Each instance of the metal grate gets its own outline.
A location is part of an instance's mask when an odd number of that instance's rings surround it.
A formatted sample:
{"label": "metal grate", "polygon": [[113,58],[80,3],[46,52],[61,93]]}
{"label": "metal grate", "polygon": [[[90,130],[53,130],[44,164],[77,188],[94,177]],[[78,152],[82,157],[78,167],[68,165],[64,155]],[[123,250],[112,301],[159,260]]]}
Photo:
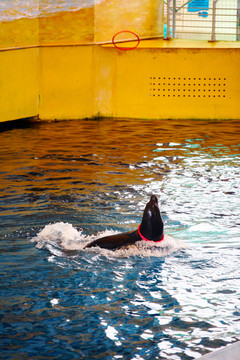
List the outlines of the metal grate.
{"label": "metal grate", "polygon": [[153,97],[184,98],[225,98],[227,94],[227,79],[224,77],[182,77],[150,76],[149,83],[149,96]]}
{"label": "metal grate", "polygon": [[[220,40],[233,41],[240,40],[240,0],[194,0],[190,1],[184,0],[165,0],[165,6],[164,10],[165,18],[165,22],[169,24],[170,29],[169,33],[172,38],[191,39],[208,40],[212,40],[212,32],[214,32],[214,40]],[[167,3],[169,7],[169,13],[167,10]],[[166,36],[166,23],[165,25],[165,38]],[[213,22],[214,24],[214,30],[213,29]]]}

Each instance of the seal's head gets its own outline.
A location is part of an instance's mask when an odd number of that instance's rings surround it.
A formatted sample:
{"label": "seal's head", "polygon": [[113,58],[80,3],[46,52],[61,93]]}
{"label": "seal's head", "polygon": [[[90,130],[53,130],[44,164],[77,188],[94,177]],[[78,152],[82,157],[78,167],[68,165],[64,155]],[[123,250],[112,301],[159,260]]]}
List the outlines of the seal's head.
{"label": "seal's head", "polygon": [[152,195],[149,202],[148,202],[146,206],[143,214],[142,221],[138,229],[139,234],[142,238],[142,239],[155,241],[159,241],[163,240],[164,234],[164,227],[161,215],[158,204],[158,200],[156,196]]}

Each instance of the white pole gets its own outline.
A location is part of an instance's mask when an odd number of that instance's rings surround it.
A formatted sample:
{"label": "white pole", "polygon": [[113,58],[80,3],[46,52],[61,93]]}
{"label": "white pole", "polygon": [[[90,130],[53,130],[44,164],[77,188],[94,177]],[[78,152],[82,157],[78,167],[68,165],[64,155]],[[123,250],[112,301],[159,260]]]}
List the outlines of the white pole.
{"label": "white pole", "polygon": [[173,0],[172,15],[172,34],[173,38],[175,38],[176,28],[176,0]]}
{"label": "white pole", "polygon": [[165,39],[169,40],[171,39],[170,30],[170,6],[171,0],[167,0],[167,38]]}
{"label": "white pole", "polygon": [[237,41],[240,41],[240,0],[238,0],[237,5]]}
{"label": "white pole", "polygon": [[215,28],[216,26],[216,11],[217,5],[216,7],[218,0],[213,0],[212,15],[212,27],[211,42],[215,42],[216,40]]}

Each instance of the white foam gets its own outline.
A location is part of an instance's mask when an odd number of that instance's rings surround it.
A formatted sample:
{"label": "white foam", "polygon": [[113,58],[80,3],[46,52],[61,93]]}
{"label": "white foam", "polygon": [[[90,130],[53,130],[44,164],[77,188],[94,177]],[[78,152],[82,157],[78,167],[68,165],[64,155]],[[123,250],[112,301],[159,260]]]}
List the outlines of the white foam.
{"label": "white foam", "polygon": [[192,226],[187,230],[190,232],[217,232],[218,230],[218,228],[212,224],[210,224],[206,222],[198,224]]}
{"label": "white foam", "polygon": [[188,246],[181,241],[177,239],[175,239],[170,236],[165,234],[164,239],[164,240],[160,242],[146,241],[140,241],[130,247],[130,252],[134,255],[152,257],[150,256],[158,257],[162,257],[167,256],[181,249],[183,249],[187,247]]}
{"label": "white foam", "polygon": [[[79,231],[70,224],[68,223],[61,222],[47,225],[30,241],[36,242],[36,248],[46,248],[52,254],[55,256],[63,256],[62,250],[82,250],[86,244],[98,238],[112,235],[118,233],[111,230],[107,230],[103,232],[99,233],[95,236],[87,236],[83,235],[81,230]],[[102,249],[98,247],[94,247],[83,250],[89,252],[100,253],[105,256],[110,257],[128,257],[132,256],[151,257],[151,256],[160,257],[166,256],[180,249],[186,248],[185,244],[179,240],[175,239],[168,235],[165,235],[163,242],[156,243],[151,241],[137,241],[134,245],[126,246],[118,250],[112,251],[113,250]]]}
{"label": "white foam", "polygon": [[37,248],[42,248],[48,246],[49,250],[52,252],[50,247],[53,246],[68,250],[78,250],[82,249],[88,239],[83,234],[82,236],[82,231],[79,231],[70,224],[69,223],[59,222],[60,223],[50,224],[46,226],[30,241],[38,243],[36,245]]}
{"label": "white foam", "polygon": [[53,298],[55,299],[50,300],[51,305],[54,306],[58,304],[59,303],[59,299]]}
{"label": "white foam", "polygon": [[123,257],[133,257],[137,256],[142,257],[162,257],[167,256],[181,249],[187,248],[187,245],[182,242],[182,241],[175,239],[168,235],[165,235],[163,242],[156,243],[151,241],[139,241],[132,245],[130,245],[114,251],[105,249],[95,248],[90,248],[86,250],[91,251],[99,251],[102,255],[113,258],[114,257],[122,258]]}

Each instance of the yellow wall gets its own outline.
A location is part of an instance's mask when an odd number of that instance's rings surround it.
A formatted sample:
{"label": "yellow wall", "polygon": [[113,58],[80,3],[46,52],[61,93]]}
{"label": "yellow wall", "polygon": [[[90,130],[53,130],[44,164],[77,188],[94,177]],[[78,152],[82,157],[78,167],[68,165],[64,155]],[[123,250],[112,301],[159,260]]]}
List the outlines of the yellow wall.
{"label": "yellow wall", "polygon": [[[115,117],[162,118],[211,118],[215,119],[240,118],[240,73],[239,69],[240,59],[240,48],[236,49],[212,48],[208,47],[204,48],[190,48],[166,48],[162,47],[148,48],[146,43],[145,48],[140,48],[136,51],[122,52],[117,52],[109,48],[104,50],[98,58],[101,62],[102,74],[107,68],[104,59],[115,56],[113,75],[109,79],[112,83],[112,92],[114,98],[110,107],[112,111],[108,113]],[[107,103],[103,100],[105,109]]]}
{"label": "yellow wall", "polygon": [[39,117],[45,119],[72,119],[89,117],[93,117],[94,99],[94,75],[93,46],[82,46],[74,47],[44,47],[40,49],[40,98]]}
{"label": "yellow wall", "polygon": [[100,42],[111,42],[112,38],[116,32],[123,30],[129,30],[137,32],[139,38],[148,37],[159,37],[163,36],[163,12],[164,0],[120,0],[85,0],[84,2],[72,0],[59,1],[53,0],[22,0],[20,3],[13,0],[1,0],[0,13],[0,48],[4,48],[20,46],[74,44],[86,44]]}
{"label": "yellow wall", "polygon": [[[96,5],[95,4],[94,15],[94,38],[95,42],[100,42],[111,41],[113,35],[122,30],[130,30],[136,32],[140,38],[163,36],[163,12],[164,2],[161,0],[136,0],[132,1],[126,0],[109,0],[105,0]],[[131,38],[130,34],[125,33],[122,38],[126,39]]]}
{"label": "yellow wall", "polygon": [[39,19],[39,44],[43,45],[70,44],[86,44],[94,42],[94,7],[93,6],[89,7],[85,7],[75,11],[62,11],[50,14],[49,15],[43,7],[41,10],[41,16]]}
{"label": "yellow wall", "polygon": [[[0,10],[0,121],[14,120],[20,118],[38,116],[42,119],[72,119],[103,116],[112,117],[163,118],[240,119],[240,43],[220,42],[213,43],[182,40],[165,41],[161,38],[163,30],[163,0],[121,0],[121,8],[118,0],[87,0],[81,8],[75,1],[33,0],[24,5],[24,1],[15,3],[11,0],[2,0],[2,6]],[[122,30],[135,31],[142,40],[136,50],[122,51],[115,48],[111,43],[112,35]],[[116,41],[133,38],[130,33],[125,33],[117,37]],[[135,45],[136,41],[119,45],[125,47]],[[7,4],[15,4],[14,12]],[[143,40],[154,37],[159,39],[151,40]]]}
{"label": "yellow wall", "polygon": [[41,65],[43,73],[42,77],[40,112],[40,119],[60,119],[105,116],[110,117],[155,118],[190,119],[240,119],[240,74],[239,70],[240,58],[240,45],[236,48],[225,48],[225,44],[215,47],[204,42],[202,47],[194,48],[194,43],[183,41],[176,42],[175,47],[171,47],[167,41],[159,40],[154,42],[143,41],[137,50],[127,51],[116,50],[113,46],[84,46],[76,48],[68,47],[54,49],[50,48],[41,49],[42,58]]}
{"label": "yellow wall", "polygon": [[14,120],[16,119],[37,116],[39,111],[39,48],[32,48],[31,49],[4,51],[0,51],[0,121]]}
{"label": "yellow wall", "polygon": [[[139,37],[161,37],[163,33],[163,0],[121,0],[121,7],[118,0],[87,0],[82,3],[70,0],[61,1],[49,0],[35,0],[27,1],[1,0],[0,13],[0,121],[8,120],[39,115],[44,118],[73,118],[90,117],[101,112],[105,113],[105,106],[101,98],[105,92],[107,108],[111,102],[112,96],[111,88],[106,88],[106,84],[100,85],[103,75],[109,81],[108,71],[114,71],[104,68],[105,76],[100,68],[96,69],[98,52],[93,45],[97,42],[111,43],[112,38],[115,33],[122,30],[136,31]],[[123,38],[129,38],[130,33],[125,33]],[[105,62],[112,61],[105,58]],[[99,69],[100,75],[96,74]],[[103,89],[99,88],[103,85]]]}
{"label": "yellow wall", "polygon": [[196,47],[196,42],[180,41],[167,42],[160,39],[153,41],[142,41],[137,49],[129,51],[118,50],[111,45],[105,46],[96,45],[86,46],[48,46],[18,50],[0,51],[0,121],[11,120],[39,115],[40,119],[46,120],[57,119],[74,119],[99,116],[106,117],[185,119],[240,119],[240,74],[239,70],[240,58],[240,43],[218,43],[214,45],[203,42]]}

